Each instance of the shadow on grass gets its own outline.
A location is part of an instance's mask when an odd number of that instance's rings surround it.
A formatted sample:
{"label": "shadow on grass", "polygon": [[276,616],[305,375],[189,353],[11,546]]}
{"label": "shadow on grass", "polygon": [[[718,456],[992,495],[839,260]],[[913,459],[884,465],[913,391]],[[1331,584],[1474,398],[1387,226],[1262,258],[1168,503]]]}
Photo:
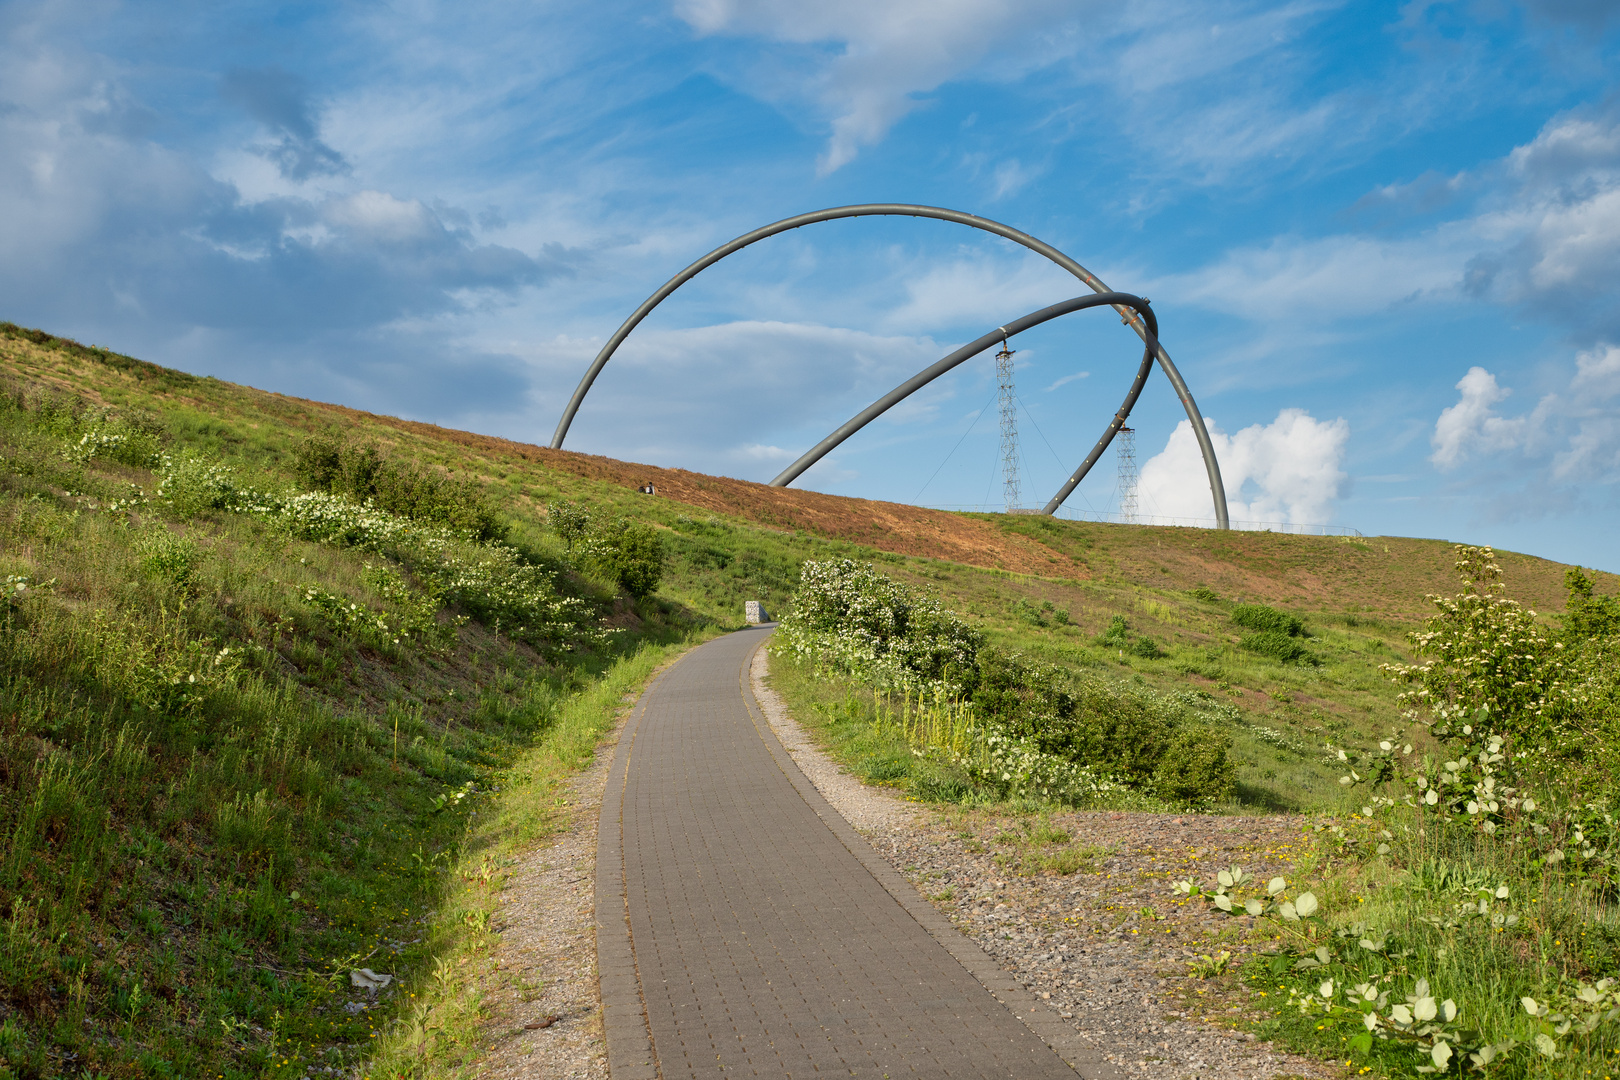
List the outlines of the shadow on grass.
{"label": "shadow on grass", "polygon": [[1298,813],[1304,810],[1303,805],[1266,786],[1235,779],[1233,784],[1232,797],[1240,811],[1257,810],[1272,813]]}

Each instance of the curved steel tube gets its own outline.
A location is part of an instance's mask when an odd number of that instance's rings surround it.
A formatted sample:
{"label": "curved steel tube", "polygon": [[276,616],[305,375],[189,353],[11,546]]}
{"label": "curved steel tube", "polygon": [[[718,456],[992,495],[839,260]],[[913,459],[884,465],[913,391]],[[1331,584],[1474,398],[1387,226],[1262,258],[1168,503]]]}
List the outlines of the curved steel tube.
{"label": "curved steel tube", "polygon": [[[842,442],[902,400],[972,357],[1018,333],[1077,310],[1100,306],[1126,306],[1141,314],[1146,324],[1147,340],[1150,351],[1157,340],[1157,320],[1146,301],[1131,294],[1104,292],[1066,300],[1026,315],[988,333],[956,350],[901,384],[857,414],[785,469],[770,482],[770,486],[785,487]],[[1138,386],[1145,381],[1145,376],[1138,376]]]}
{"label": "curved steel tube", "polygon": [[[740,236],[689,265],[643,302],[609,338],[583,377],[563,413],[550,444],[553,449],[560,449],[579,407],[599,373],[625,338],[657,305],[701,271],[740,249],[782,232],[821,221],[868,216],[905,216],[930,218],[962,224],[1008,239],[1042,255],[1069,272],[1098,294],[1110,292],[1101,280],[1056,248],[1018,230],[992,220],[944,208],[911,204],[862,204],[827,209],[789,217]],[[1218,463],[1200,412],[1164,348],[1151,338],[1147,328],[1127,305],[1114,305],[1126,323],[1143,339],[1147,347],[1138,377],[1121,409],[1084,464],[1043,512],[1053,513],[1104,450],[1134,404],[1155,356],[1165,371],[1189,415],[1205,463],[1219,529],[1229,528],[1227,505]]]}

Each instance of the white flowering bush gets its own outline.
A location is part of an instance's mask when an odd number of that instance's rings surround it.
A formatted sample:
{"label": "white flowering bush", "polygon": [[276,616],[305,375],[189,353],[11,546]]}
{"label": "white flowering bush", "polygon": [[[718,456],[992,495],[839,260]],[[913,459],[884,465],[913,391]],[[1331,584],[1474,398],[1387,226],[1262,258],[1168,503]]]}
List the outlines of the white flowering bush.
{"label": "white flowering bush", "polygon": [[[1316,822],[1323,884],[1294,898],[1293,920],[1279,898],[1244,894],[1245,876],[1234,868],[1211,890],[1184,881],[1181,892],[1234,915],[1254,915],[1276,951],[1251,960],[1246,976],[1287,991],[1280,1016],[1296,1017],[1295,1036],[1336,1056],[1351,1048],[1392,1073],[1502,1072],[1507,1075],[1601,1076],[1620,1033],[1620,998],[1612,974],[1620,956],[1608,908],[1620,890],[1620,816],[1612,809],[1617,667],[1611,662],[1620,643],[1620,600],[1595,595],[1589,578],[1571,571],[1569,612],[1561,630],[1506,597],[1491,549],[1458,547],[1463,592],[1434,600],[1438,612],[1413,639],[1422,663],[1385,668],[1406,687],[1401,699],[1414,734],[1396,731],[1370,751],[1333,750],[1358,811]],[[1331,912],[1316,897],[1361,893]],[[1283,893],[1280,877],[1266,891]]]}
{"label": "white flowering bush", "polygon": [[1226,737],[1198,725],[1178,726],[1168,715],[1180,707],[1149,694],[1131,694],[1086,679],[1077,683],[1062,669],[983,647],[980,636],[937,601],[864,565],[846,559],[806,563],[792,605],[772,643],[772,650],[829,672],[852,676],[877,691],[878,726],[892,725],[911,747],[914,756],[966,777],[977,788],[1000,797],[1049,800],[1070,805],[1091,805],[1098,801],[1150,803],[1155,795],[1179,806],[1206,803],[1223,794],[1230,782]]}
{"label": "white flowering bush", "polygon": [[82,464],[96,458],[106,459],[141,468],[151,468],[159,462],[161,454],[160,443],[154,433],[129,426],[125,423],[103,419],[96,422],[75,440],[70,439],[64,448],[63,457]]}
{"label": "white flowering bush", "polygon": [[302,597],[305,603],[320,613],[326,623],[340,633],[357,635],[371,633],[383,639],[398,643],[397,631],[390,627],[385,617],[354,601],[315,586],[308,586],[303,590]]}
{"label": "white flowering bush", "polygon": [[1445,738],[1458,726],[1486,710],[1496,731],[1503,736],[1516,736],[1539,744],[1568,734],[1564,725],[1570,709],[1567,645],[1530,610],[1507,597],[1493,549],[1458,545],[1456,566],[1462,580],[1463,591],[1454,597],[1429,596],[1438,611],[1411,640],[1424,662],[1415,665],[1387,664],[1380,668],[1391,678],[1412,687],[1398,698],[1410,718],[1430,723],[1439,737]]}
{"label": "white flowering bush", "polygon": [[240,486],[234,470],[227,466],[190,454],[171,455],[163,454],[158,465],[159,481],[156,491],[157,498],[165,502],[183,519],[208,510],[232,511],[252,508],[261,496]]}
{"label": "white flowering bush", "polygon": [[559,594],[553,572],[528,564],[517,550],[499,541],[480,542],[471,531],[408,518],[342,496],[318,491],[286,495],[256,490],[241,483],[233,469],[198,457],[163,457],[157,496],[181,511],[217,510],[251,515],[297,539],[391,556],[406,564],[427,586],[424,593],[410,601],[402,578],[388,583],[397,613],[393,622],[348,600],[318,591],[304,597],[336,626],[350,631],[362,626],[392,638],[430,632],[425,606],[455,603],[506,633],[530,641],[600,641],[604,636],[585,602]]}
{"label": "white flowering bush", "polygon": [[975,663],[981,637],[933,597],[925,596],[875,570],[871,565],[843,559],[803,563],[800,586],[778,631],[779,648],[884,687],[913,687],[937,681],[959,685]]}

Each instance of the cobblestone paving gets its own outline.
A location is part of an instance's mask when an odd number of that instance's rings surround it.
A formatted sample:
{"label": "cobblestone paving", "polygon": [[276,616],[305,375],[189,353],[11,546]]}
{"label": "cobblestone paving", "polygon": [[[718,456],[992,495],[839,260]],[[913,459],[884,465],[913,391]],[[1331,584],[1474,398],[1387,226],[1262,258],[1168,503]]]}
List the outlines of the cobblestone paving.
{"label": "cobblestone paving", "polygon": [[[962,965],[980,957],[949,952],[941,940],[972,947],[943,921],[933,935],[891,892],[910,891],[897,877],[888,890],[874,873],[892,874],[848,826],[797,772],[753,710],[745,665],[764,634],[744,630],[691,651],[650,688],[620,743],[606,794],[599,851],[597,920],[610,1065],[614,1078],[643,1075],[662,1077],[734,1075],[797,1077],[818,1073],[878,1077],[1072,1077],[1075,1072]],[[635,1049],[651,1035],[652,1057]],[[631,948],[621,951],[626,922]],[[599,883],[619,884],[616,897]]]}

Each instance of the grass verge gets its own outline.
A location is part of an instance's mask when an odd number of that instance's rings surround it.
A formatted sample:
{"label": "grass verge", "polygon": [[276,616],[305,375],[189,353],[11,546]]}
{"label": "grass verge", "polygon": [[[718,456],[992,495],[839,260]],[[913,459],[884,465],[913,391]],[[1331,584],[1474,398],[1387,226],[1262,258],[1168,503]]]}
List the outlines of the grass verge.
{"label": "grass verge", "polygon": [[484,988],[501,974],[489,959],[498,934],[490,925],[510,868],[544,839],[567,829],[572,812],[566,789],[570,780],[592,763],[602,739],[628,711],[624,696],[641,692],[657,668],[696,641],[657,646],[648,645],[615,663],[599,680],[562,704],[545,736],[509,769],[499,797],[467,835],[459,862],[449,877],[428,932],[429,959],[405,985],[406,1006],[380,1039],[379,1049],[360,1075],[391,1080],[430,1080],[471,1075],[487,1045],[488,1028]]}
{"label": "grass verge", "polygon": [[[1049,800],[1019,796],[1006,798],[1000,792],[973,781],[965,772],[936,759],[916,755],[896,720],[894,704],[854,678],[818,670],[813,663],[780,653],[771,653],[769,685],[781,695],[791,715],[809,731],[827,753],[866,783],[894,788],[915,801],[973,808],[991,808],[1011,814],[1039,814],[1055,808]],[[1100,793],[1082,808],[1167,812],[1179,809],[1140,791],[1116,790]]]}

